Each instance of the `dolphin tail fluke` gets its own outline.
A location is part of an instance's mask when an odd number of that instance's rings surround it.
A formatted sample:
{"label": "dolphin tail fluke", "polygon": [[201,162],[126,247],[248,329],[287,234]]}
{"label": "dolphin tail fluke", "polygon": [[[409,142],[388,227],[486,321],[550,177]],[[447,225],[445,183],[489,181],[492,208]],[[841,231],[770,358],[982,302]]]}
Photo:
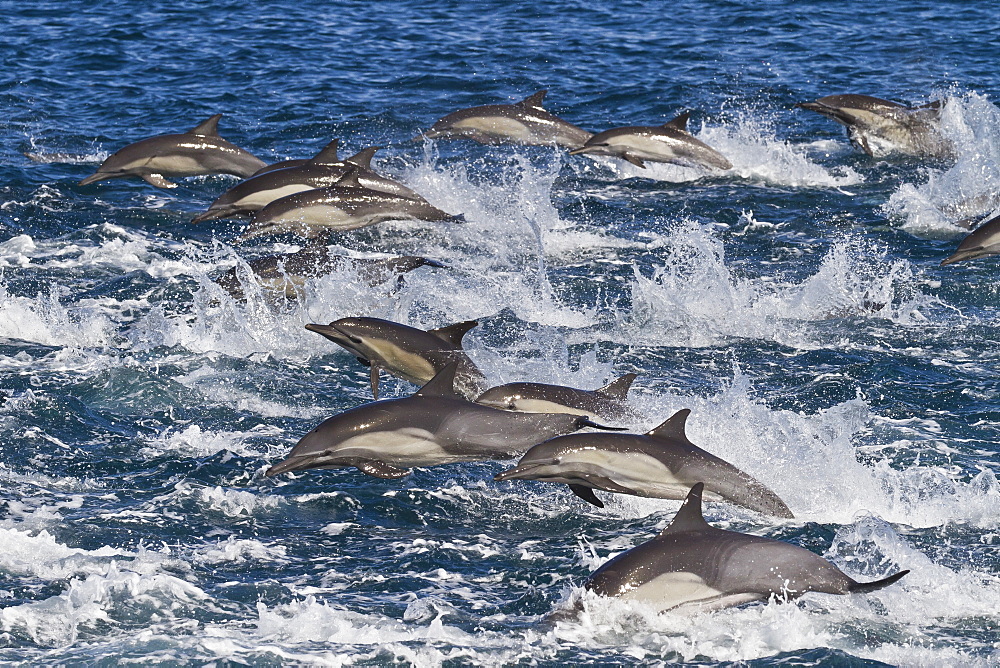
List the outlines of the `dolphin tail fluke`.
{"label": "dolphin tail fluke", "polygon": [[444,219],[448,222],[459,224],[464,224],[468,222],[464,214],[457,214],[453,215],[449,215]]}
{"label": "dolphin tail fluke", "polygon": [[569,487],[573,494],[585,501],[599,508],[605,508],[604,504],[595,494],[593,488],[587,486],[576,484],[570,484]]}
{"label": "dolphin tail fluke", "polygon": [[420,263],[418,266],[428,266],[428,267],[445,269],[449,268],[449,266],[441,262],[427,258],[419,257]]}
{"label": "dolphin tail fluke", "polygon": [[877,581],[866,583],[855,583],[849,586],[848,590],[852,593],[870,593],[884,588],[895,583],[910,572],[909,570],[903,570],[893,575]]}

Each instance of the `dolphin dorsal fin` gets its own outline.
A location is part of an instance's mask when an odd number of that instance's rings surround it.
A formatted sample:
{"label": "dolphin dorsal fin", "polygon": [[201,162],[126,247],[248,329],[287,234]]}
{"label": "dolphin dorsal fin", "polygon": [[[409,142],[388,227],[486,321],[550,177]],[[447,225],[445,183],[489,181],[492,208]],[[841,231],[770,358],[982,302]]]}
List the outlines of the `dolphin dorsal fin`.
{"label": "dolphin dorsal fin", "polygon": [[355,166],[351,166],[349,170],[334,184],[337,186],[341,186],[354,187],[358,188],[363,187],[359,180],[360,167]]}
{"label": "dolphin dorsal fin", "polygon": [[690,112],[684,112],[672,120],[662,125],[662,127],[671,128],[687,132],[687,125],[690,114]]}
{"label": "dolphin dorsal fin", "polygon": [[220,113],[212,116],[189,131],[188,134],[203,136],[218,136],[218,124],[223,115]]}
{"label": "dolphin dorsal fin", "polygon": [[338,153],[339,139],[335,137],[308,162],[311,164],[318,164],[316,165],[339,163]]}
{"label": "dolphin dorsal fin", "polygon": [[666,439],[679,440],[686,443],[691,443],[686,435],[685,428],[686,421],[691,412],[690,409],[681,409],[661,424],[653,429],[646,433],[647,436]]}
{"label": "dolphin dorsal fin", "polygon": [[453,387],[458,366],[456,362],[452,362],[447,365],[429,381],[416,392],[414,396],[446,396],[450,397],[459,396]]}
{"label": "dolphin dorsal fin", "polygon": [[702,512],[702,495],[704,486],[704,482],[698,482],[691,488],[684,502],[672,521],[659,535],[663,536],[672,533],[692,531],[700,531],[711,528],[704,518]]}
{"label": "dolphin dorsal fin", "polygon": [[458,349],[462,349],[462,341],[466,333],[478,325],[478,320],[470,320],[427,331],[447,343],[452,345]]}
{"label": "dolphin dorsal fin", "polygon": [[547,93],[547,89],[536,92],[518,103],[519,106],[542,109],[542,103]]}
{"label": "dolphin dorsal fin", "polygon": [[346,159],[345,162],[353,164],[364,169],[371,170],[371,160],[375,153],[383,147],[376,146],[363,149],[354,155]]}
{"label": "dolphin dorsal fin", "polygon": [[633,382],[638,376],[634,373],[628,373],[600,388],[595,392],[619,401],[625,401],[630,388]]}

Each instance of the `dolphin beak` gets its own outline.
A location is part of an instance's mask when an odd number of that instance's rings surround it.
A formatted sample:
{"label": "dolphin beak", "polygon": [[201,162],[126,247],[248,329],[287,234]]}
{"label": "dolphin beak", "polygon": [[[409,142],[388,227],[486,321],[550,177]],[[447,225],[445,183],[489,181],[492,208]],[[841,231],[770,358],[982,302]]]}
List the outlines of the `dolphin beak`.
{"label": "dolphin beak", "polygon": [[106,174],[99,171],[85,178],[78,182],[78,186],[83,186],[109,178],[107,174]]}
{"label": "dolphin beak", "polygon": [[543,466],[557,463],[555,459],[547,459],[549,460],[538,461],[526,464],[520,464],[514,468],[495,475],[494,481],[504,481],[516,479],[525,479],[523,480],[533,479],[533,473]]}
{"label": "dolphin beak", "polygon": [[588,147],[584,146],[585,147],[580,147],[575,149],[571,149],[568,153],[570,155],[576,155],[584,153],[587,151]]}

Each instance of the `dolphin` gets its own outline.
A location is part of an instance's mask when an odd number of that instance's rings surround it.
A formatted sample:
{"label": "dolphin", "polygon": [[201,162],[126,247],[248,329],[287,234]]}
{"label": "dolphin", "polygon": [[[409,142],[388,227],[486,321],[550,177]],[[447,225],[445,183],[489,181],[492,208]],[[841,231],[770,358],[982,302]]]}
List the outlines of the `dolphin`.
{"label": "dolphin", "polygon": [[596,417],[608,420],[620,420],[631,416],[631,411],[626,404],[627,394],[637,374],[628,373],[599,389],[591,391],[556,385],[537,383],[513,383],[491,388],[474,400],[480,404],[503,409],[542,413],[561,412],[585,415],[592,418]]}
{"label": "dolphin", "polygon": [[531,448],[521,459],[516,467],[495,476],[496,481],[519,479],[566,483],[577,496],[599,507],[604,506],[594,493],[595,489],[651,498],[683,499],[696,482],[705,482],[711,500],[724,500],[762,513],[792,519],[793,513],[777,495],[755,479],[723,460],[689,442],[684,427],[691,410],[683,409],[646,434],[585,434],[555,438]]}
{"label": "dolphin", "polygon": [[300,165],[259,172],[250,178],[234,186],[217,198],[206,211],[195,217],[192,222],[196,223],[207,220],[231,217],[251,213],[259,210],[271,202],[291,194],[334,185],[352,168],[358,167],[358,181],[361,186],[415,200],[425,202],[421,196],[397,181],[383,177],[372,171],[370,161],[378,147],[367,148],[347,159],[341,161],[337,155],[338,140],[334,139],[313,158]]}
{"label": "dolphin", "polygon": [[800,103],[794,106],[819,113],[846,126],[851,144],[873,157],[883,157],[892,153],[899,153],[921,157],[947,158],[952,154],[952,145],[939,133],[941,102],[937,101],[915,108],[910,108],[891,101],[865,95],[846,94],[826,96],[812,102]]}
{"label": "dolphin", "polygon": [[103,180],[137,176],[154,186],[162,188],[173,188],[177,185],[166,178],[222,173],[247,177],[267,164],[246,151],[221,138],[218,133],[218,123],[223,114],[216,114],[186,133],[165,135],[148,138],[124,147],[107,158],[95,173],[79,182],[81,186]]}
{"label": "dolphin", "polygon": [[772,539],[714,528],[707,523],[702,514],[702,483],[697,483],[691,489],[674,519],[658,536],[611,559],[591,575],[583,587],[599,595],[638,601],[657,608],[660,612],[671,610],[705,611],[725,608],[774,597],[780,601],[796,598],[807,592],[841,594],[873,592],[893,584],[910,572],[905,569],[878,581],[862,583],[851,578],[830,562],[802,547]]}
{"label": "dolphin", "polygon": [[269,234],[292,233],[308,238],[315,238],[327,231],[338,230],[343,231],[361,228],[388,220],[416,219],[429,221],[464,222],[464,217],[449,214],[423,201],[367,188],[359,182],[359,168],[354,167],[331,186],[308,190],[285,196],[271,202],[256,212],[250,225],[236,241],[240,242]]}
{"label": "dolphin", "polygon": [[493,104],[468,108],[456,111],[440,119],[426,132],[416,138],[466,138],[485,144],[516,143],[530,145],[553,145],[569,148],[580,146],[590,138],[592,134],[547,112],[541,105],[548,90],[542,90],[519,102],[512,104]]}
{"label": "dolphin", "polygon": [[963,239],[954,253],[940,263],[942,266],[957,262],[970,260],[1000,254],[1000,215],[985,222]]}
{"label": "dolphin", "polygon": [[398,478],[409,474],[411,467],[430,466],[459,462],[514,458],[534,444],[558,434],[564,434],[588,426],[602,427],[581,416],[565,414],[534,414],[510,412],[478,405],[459,396],[453,386],[457,363],[448,365],[411,397],[372,402],[339,414],[326,420],[299,441],[284,460],[273,466],[266,473],[267,477],[303,469],[355,467],[366,474],[383,478]]}
{"label": "dolphin", "polygon": [[379,372],[383,369],[389,373],[418,385],[424,384],[451,363],[457,364],[456,385],[461,394],[470,398],[477,396],[486,384],[485,376],[462,349],[462,340],[465,334],[479,323],[476,319],[426,331],[392,321],[369,317],[342,318],[327,325],[311,323],[306,325],[306,329],[318,333],[356,355],[359,360],[371,365],[370,378],[373,397],[378,399]]}
{"label": "dolphin", "polygon": [[[382,284],[392,276],[403,274],[423,266],[443,268],[443,263],[417,256],[407,256],[387,258],[354,258],[331,254],[326,244],[309,244],[293,254],[272,255],[252,260],[248,263],[256,281],[266,289],[293,300],[301,295],[306,281],[340,270],[350,270],[356,272],[361,280],[371,286]],[[243,286],[235,266],[214,280],[236,299],[241,300],[245,298]]]}
{"label": "dolphin", "polygon": [[614,156],[625,160],[641,168],[645,168],[645,161],[671,163],[702,168],[714,168],[725,170],[732,168],[731,162],[722,155],[687,132],[689,111],[660,126],[632,126],[609,129],[593,136],[583,144],[568,151],[572,155],[585,154]]}

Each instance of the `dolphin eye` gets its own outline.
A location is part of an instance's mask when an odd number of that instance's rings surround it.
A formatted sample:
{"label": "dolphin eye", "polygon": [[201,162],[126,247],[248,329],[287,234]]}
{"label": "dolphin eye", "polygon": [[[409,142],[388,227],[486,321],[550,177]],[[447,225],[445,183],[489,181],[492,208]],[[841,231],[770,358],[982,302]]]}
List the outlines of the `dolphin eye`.
{"label": "dolphin eye", "polygon": [[507,407],[508,410],[512,410],[516,409],[516,402],[514,401],[509,401]]}

